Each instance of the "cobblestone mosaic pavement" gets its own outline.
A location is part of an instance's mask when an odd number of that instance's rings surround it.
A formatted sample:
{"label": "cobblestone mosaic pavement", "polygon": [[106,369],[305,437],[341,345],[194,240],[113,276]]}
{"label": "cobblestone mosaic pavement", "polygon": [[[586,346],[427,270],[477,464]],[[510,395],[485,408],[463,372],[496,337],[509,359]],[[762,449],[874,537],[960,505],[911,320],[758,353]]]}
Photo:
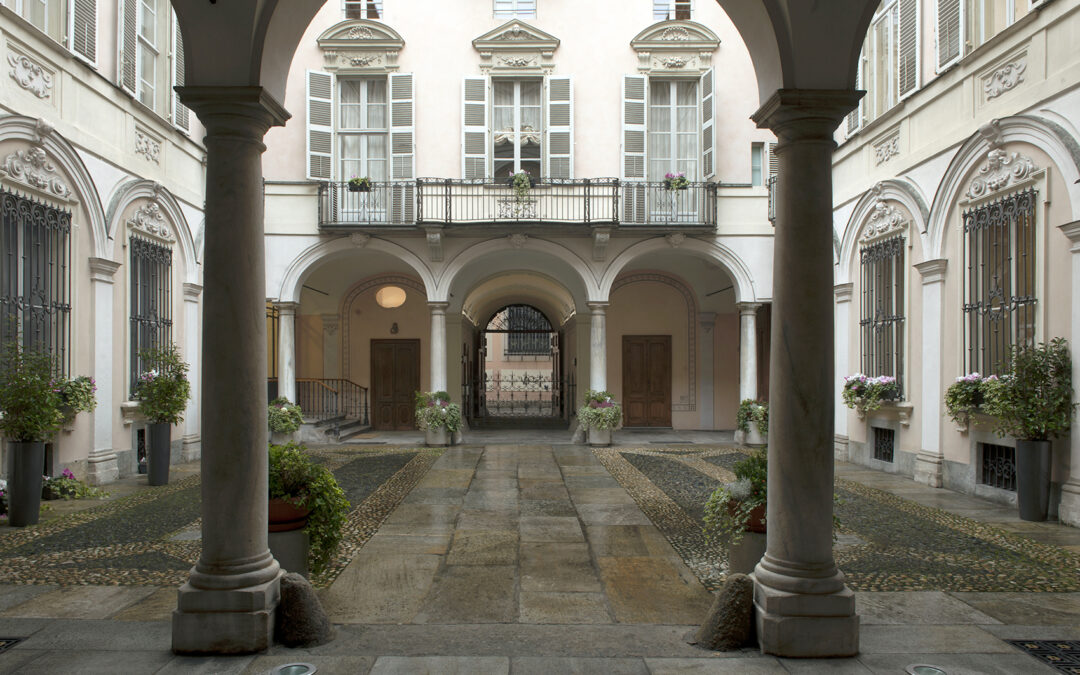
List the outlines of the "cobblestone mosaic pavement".
{"label": "cobblestone mosaic pavement", "polygon": [[[200,477],[196,475],[25,528],[7,528],[0,536],[0,584],[110,585],[151,585],[174,586],[182,584],[200,555]],[[361,448],[353,446],[310,449],[313,459],[333,471],[353,507],[347,519],[342,546],[325,571],[312,581],[317,586],[328,586],[442,453],[442,449]]]}
{"label": "cobblestone mosaic pavement", "polygon": [[[1080,555],[1065,549],[1015,535],[1002,529],[911,501],[849,480],[837,479],[835,491],[841,501],[835,508],[841,522],[833,552],[838,566],[844,571],[849,586],[856,591],[913,591],[1070,592],[1080,590]],[[593,450],[598,458],[640,506],[708,589],[717,590],[725,578],[726,562],[723,546],[707,542],[701,532],[701,507],[718,484],[733,479],[732,465],[746,455],[737,448],[606,448]]]}

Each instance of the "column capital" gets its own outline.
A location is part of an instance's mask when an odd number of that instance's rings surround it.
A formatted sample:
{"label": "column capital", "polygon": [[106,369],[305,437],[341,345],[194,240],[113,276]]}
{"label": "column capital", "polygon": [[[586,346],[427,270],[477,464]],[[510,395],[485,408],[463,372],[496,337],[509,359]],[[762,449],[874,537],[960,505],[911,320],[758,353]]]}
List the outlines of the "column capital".
{"label": "column capital", "polygon": [[254,86],[191,86],[175,88],[183,104],[194,111],[207,131],[207,138],[228,137],[245,140],[253,140],[261,145],[261,140],[270,126],[283,126],[292,115],[262,87]]}
{"label": "column capital", "polygon": [[278,310],[281,315],[295,315],[296,311],[299,309],[300,303],[294,302],[274,302],[273,306]]}
{"label": "column capital", "polygon": [[587,305],[591,311],[595,314],[603,314],[606,310],[609,305],[609,302],[586,302]]}
{"label": "column capital", "polygon": [[946,275],[948,260],[943,258],[924,261],[913,266],[921,273],[923,284],[926,285],[944,282]]}
{"label": "column capital", "polygon": [[768,128],[776,134],[781,145],[786,142],[815,139],[833,141],[832,136],[843,117],[856,107],[865,92],[856,90],[810,89],[778,89],[750,118],[761,128]]}
{"label": "column capital", "polygon": [[1071,242],[1071,252],[1076,253],[1080,252],[1080,219],[1066,224],[1060,225],[1059,228]]}
{"label": "column capital", "polygon": [[741,302],[736,304],[736,306],[739,310],[741,316],[756,316],[757,310],[761,307],[763,303]]}
{"label": "column capital", "polygon": [[849,282],[848,283],[838,284],[834,285],[834,297],[836,303],[846,303],[851,301],[853,293],[853,283]]}
{"label": "column capital", "polygon": [[183,292],[185,300],[196,301],[202,293],[203,286],[199,284],[185,282],[183,285]]}
{"label": "column capital", "polygon": [[113,276],[122,264],[106,258],[98,258],[92,257],[88,259],[91,276],[91,280],[96,282],[113,283]]}
{"label": "column capital", "polygon": [[448,307],[449,303],[445,302],[432,301],[427,303],[429,308],[433,314],[445,314],[445,312]]}

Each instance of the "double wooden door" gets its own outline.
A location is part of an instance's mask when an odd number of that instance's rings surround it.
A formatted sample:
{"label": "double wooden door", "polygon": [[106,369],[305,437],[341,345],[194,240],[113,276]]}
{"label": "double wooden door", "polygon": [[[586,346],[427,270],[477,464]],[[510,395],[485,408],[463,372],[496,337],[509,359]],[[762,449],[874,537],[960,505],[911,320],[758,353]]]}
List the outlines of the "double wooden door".
{"label": "double wooden door", "polygon": [[624,425],[628,427],[671,427],[671,336],[637,336],[625,335],[622,346]]}
{"label": "double wooden door", "polygon": [[420,389],[420,340],[371,340],[372,427],[376,430],[409,430],[415,428],[414,409],[415,392]]}

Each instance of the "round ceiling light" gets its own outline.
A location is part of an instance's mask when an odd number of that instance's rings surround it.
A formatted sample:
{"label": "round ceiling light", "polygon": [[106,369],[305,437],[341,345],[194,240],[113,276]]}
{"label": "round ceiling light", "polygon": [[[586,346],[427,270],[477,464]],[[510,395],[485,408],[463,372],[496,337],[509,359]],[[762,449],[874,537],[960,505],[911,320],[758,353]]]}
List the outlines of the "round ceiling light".
{"label": "round ceiling light", "polygon": [[404,289],[396,286],[384,286],[376,292],[376,301],[379,306],[385,308],[395,308],[401,306],[406,301],[406,293]]}

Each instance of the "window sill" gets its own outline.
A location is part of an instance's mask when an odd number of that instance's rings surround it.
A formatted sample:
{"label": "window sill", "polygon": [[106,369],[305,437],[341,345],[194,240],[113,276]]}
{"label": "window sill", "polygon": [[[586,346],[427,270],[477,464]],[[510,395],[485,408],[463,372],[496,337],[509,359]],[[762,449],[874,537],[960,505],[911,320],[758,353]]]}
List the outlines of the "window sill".
{"label": "window sill", "polygon": [[139,405],[138,401],[125,401],[120,404],[120,411],[122,422],[125,427],[130,426],[136,421],[141,422],[147,420],[139,411]]}
{"label": "window sill", "polygon": [[[899,419],[901,426],[906,427],[910,425],[911,418],[914,408],[913,403],[901,400],[896,401],[882,401],[880,407],[874,411],[870,411],[869,415],[878,414],[885,414],[891,417],[894,416]],[[860,411],[856,408],[856,413],[860,420],[865,419],[869,414],[865,411]]]}

